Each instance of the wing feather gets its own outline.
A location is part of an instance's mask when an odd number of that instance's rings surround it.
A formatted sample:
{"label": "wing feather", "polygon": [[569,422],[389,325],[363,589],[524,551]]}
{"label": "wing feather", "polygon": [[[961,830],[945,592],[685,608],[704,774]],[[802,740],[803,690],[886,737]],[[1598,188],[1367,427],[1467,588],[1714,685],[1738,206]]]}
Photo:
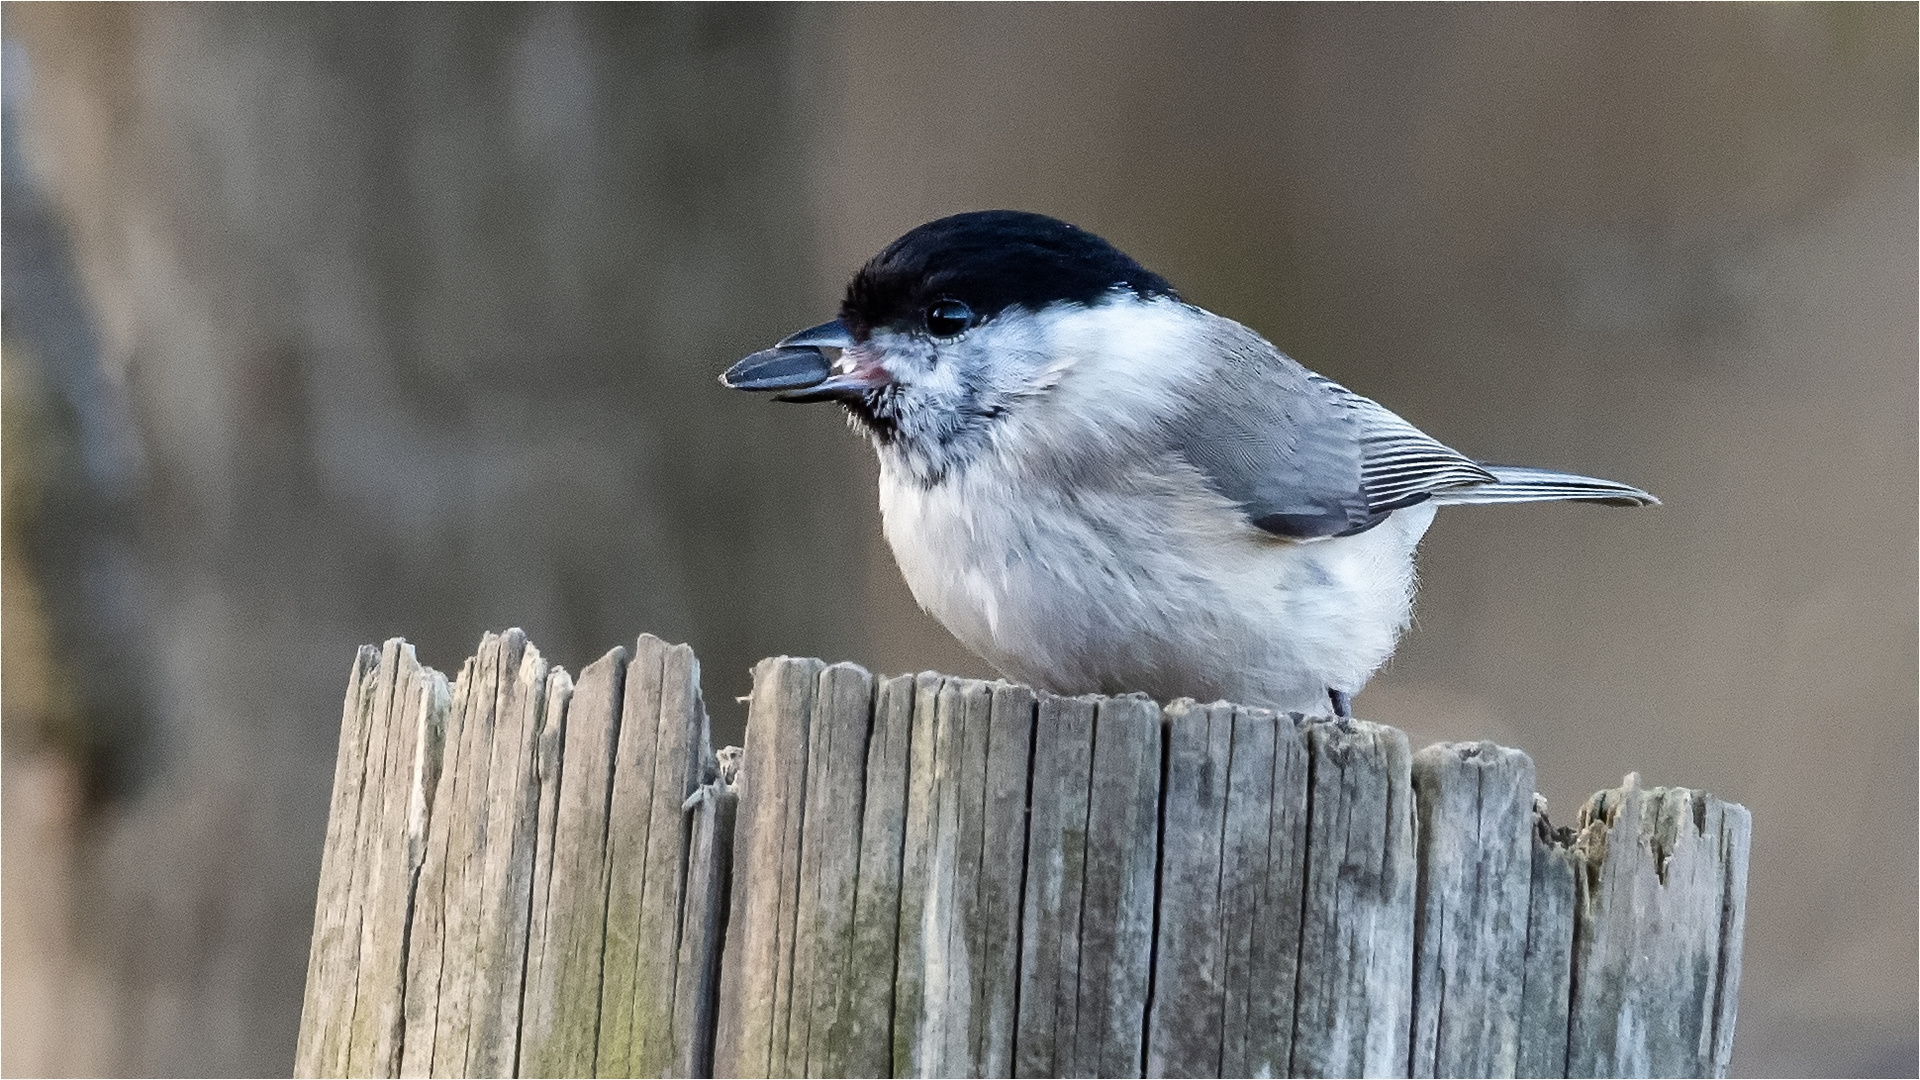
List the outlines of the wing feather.
{"label": "wing feather", "polygon": [[1167,421],[1171,447],[1197,468],[1222,495],[1239,504],[1252,524],[1275,535],[1302,539],[1335,535],[1367,527],[1379,520],[1367,504],[1361,481],[1363,458],[1359,429],[1351,412],[1313,383],[1314,375],[1238,323],[1208,315],[1207,336],[1197,350],[1215,363],[1187,385],[1183,407]]}
{"label": "wing feather", "polygon": [[1378,514],[1421,502],[1437,494],[1494,482],[1498,478],[1472,459],[1432,438],[1383,406],[1317,374],[1309,374],[1310,381],[1351,413],[1359,430],[1362,459],[1361,483],[1369,513]]}
{"label": "wing feather", "polygon": [[1299,365],[1239,323],[1217,318],[1211,352],[1222,364],[1193,387],[1194,397],[1172,424],[1174,446],[1226,497],[1240,504],[1252,524],[1275,535],[1303,539],[1351,534],[1373,527],[1393,511],[1428,500],[1448,504],[1583,500],[1618,505],[1657,505],[1652,495],[1630,485],[1549,470],[1481,463],[1431,437],[1385,407]]}
{"label": "wing feather", "polygon": [[1483,504],[1549,501],[1587,501],[1618,506],[1644,506],[1659,505],[1659,499],[1642,489],[1614,481],[1531,467],[1484,464],[1484,468],[1495,476],[1495,482],[1457,491],[1435,494],[1435,502],[1443,504]]}

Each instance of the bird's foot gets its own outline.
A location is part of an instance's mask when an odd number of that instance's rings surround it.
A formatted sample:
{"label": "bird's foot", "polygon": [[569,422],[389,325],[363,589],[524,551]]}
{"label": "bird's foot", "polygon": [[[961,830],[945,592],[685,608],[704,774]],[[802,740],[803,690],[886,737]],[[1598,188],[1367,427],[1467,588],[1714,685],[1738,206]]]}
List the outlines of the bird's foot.
{"label": "bird's foot", "polygon": [[1351,706],[1352,694],[1340,690],[1329,688],[1328,693],[1335,718],[1351,718],[1353,714]]}

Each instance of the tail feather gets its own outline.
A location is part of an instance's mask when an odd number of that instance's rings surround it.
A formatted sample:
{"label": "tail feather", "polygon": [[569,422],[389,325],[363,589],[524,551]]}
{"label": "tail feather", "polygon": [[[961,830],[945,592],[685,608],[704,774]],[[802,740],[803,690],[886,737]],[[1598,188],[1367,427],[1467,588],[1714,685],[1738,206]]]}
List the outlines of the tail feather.
{"label": "tail feather", "polygon": [[1433,501],[1438,504],[1485,504],[1577,500],[1620,506],[1640,506],[1659,505],[1659,500],[1644,490],[1618,482],[1537,468],[1479,463],[1496,478],[1493,482],[1434,493]]}

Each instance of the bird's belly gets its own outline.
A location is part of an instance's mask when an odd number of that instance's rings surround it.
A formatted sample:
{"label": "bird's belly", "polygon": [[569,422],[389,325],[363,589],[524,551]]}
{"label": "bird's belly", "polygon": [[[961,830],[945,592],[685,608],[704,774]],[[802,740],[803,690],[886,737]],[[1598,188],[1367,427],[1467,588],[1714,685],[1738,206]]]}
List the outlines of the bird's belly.
{"label": "bird's belly", "polygon": [[1324,714],[1329,687],[1354,693],[1387,658],[1410,613],[1412,551],[1433,512],[1417,506],[1358,536],[1301,543],[1273,538],[1246,525],[1234,508],[1173,484],[1158,492],[1024,489],[1018,484],[957,478],[932,488],[883,480],[881,502],[887,538],[915,599],[963,643],[1011,679],[1060,693],[1145,692],[1162,701],[1184,696]]}

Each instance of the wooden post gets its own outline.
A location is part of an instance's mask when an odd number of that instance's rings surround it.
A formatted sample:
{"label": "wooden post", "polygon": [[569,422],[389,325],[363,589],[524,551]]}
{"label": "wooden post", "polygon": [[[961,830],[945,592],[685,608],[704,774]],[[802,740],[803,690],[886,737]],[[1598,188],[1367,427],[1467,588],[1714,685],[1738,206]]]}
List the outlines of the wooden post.
{"label": "wooden post", "polygon": [[451,686],[397,639],[356,658],[346,703],[296,1066],[301,1076],[656,1074],[705,1071],[731,831],[732,782],[710,749],[692,651],[643,635],[632,655],[618,648],[573,679],[549,665],[518,631],[488,636]]}
{"label": "wooden post", "polygon": [[1688,789],[1642,788],[1637,775],[1629,773],[1620,788],[1595,794],[1581,810],[1573,847],[1577,857],[1575,934],[1572,955],[1568,1067],[1570,1075],[1652,1075],[1723,1074],[1730,1059],[1739,972],[1750,821],[1746,809]]}
{"label": "wooden post", "polygon": [[711,751],[692,651],[648,636],[587,666],[576,683],[513,631],[488,636],[451,686],[399,640],[360,651],[350,674],[297,1061],[300,1075],[1060,1076],[1514,1076],[1725,1075],[1736,1011],[1749,823],[1745,809],[1687,789],[1643,788],[1636,776],[1592,797],[1570,830],[1549,825],[1527,755],[1489,743],[1441,744],[1412,754],[1401,732],[1359,720],[1312,720],[1232,705],[1053,695],[930,673],[877,680],[853,665],[778,657],[756,667],[746,750]]}

